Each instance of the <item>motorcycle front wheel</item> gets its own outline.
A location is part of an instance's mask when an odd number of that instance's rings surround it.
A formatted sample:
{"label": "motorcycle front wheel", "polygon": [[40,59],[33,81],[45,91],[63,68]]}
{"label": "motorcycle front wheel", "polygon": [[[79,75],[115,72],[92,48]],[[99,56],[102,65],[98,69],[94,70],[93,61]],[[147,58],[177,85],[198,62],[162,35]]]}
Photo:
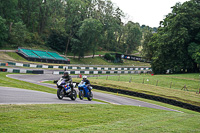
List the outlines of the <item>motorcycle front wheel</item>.
{"label": "motorcycle front wheel", "polygon": [[83,100],[84,96],[84,92],[83,91],[79,91],[79,96],[80,100]]}
{"label": "motorcycle front wheel", "polygon": [[77,94],[75,90],[73,90],[73,94],[72,92],[70,99],[71,97],[71,100],[75,100],[77,98]]}
{"label": "motorcycle front wheel", "polygon": [[58,99],[63,99],[64,95],[64,92],[62,88],[58,88],[57,91],[57,95]]}
{"label": "motorcycle front wheel", "polygon": [[92,92],[88,92],[88,97],[87,98],[90,102],[93,98],[93,93]]}

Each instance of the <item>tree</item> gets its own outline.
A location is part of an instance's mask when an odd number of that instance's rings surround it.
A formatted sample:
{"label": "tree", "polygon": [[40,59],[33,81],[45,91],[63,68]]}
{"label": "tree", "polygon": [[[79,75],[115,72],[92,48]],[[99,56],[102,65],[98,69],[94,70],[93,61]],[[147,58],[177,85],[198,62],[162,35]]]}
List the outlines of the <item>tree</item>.
{"label": "tree", "polygon": [[6,25],[6,20],[4,19],[0,16],[0,48],[7,39],[8,37],[8,29]]}
{"label": "tree", "polygon": [[187,69],[187,72],[195,72],[199,71],[199,60],[200,56],[198,51],[200,43],[199,37],[200,25],[200,1],[198,0],[192,0],[182,4],[178,3],[174,6],[172,8],[172,13],[169,13],[164,20],[165,21],[161,21],[160,26],[157,33],[156,38],[151,38],[149,42],[149,48],[153,48],[152,58],[152,68],[155,73],[166,73],[167,70],[171,70],[172,72],[177,73],[181,72],[181,70],[185,72]]}
{"label": "tree", "polygon": [[23,45],[25,42],[27,35],[28,32],[25,25],[21,22],[16,22],[18,23],[14,23],[12,30],[10,34],[11,43],[12,43],[14,47],[18,47],[23,46]]}
{"label": "tree", "polygon": [[126,52],[127,54],[131,54],[131,52],[137,48],[137,47],[141,45],[142,33],[140,30],[140,26],[136,23],[136,24],[130,21],[125,25],[127,33],[126,38],[126,43],[125,41],[126,47]]}
{"label": "tree", "polygon": [[[144,40],[142,44],[143,49],[142,50],[142,54],[145,59],[149,61],[150,61],[153,56],[153,52],[155,49],[151,46],[155,46],[152,44],[151,43],[153,39],[152,36],[153,38],[153,33],[149,31],[146,31],[144,34]],[[154,36],[156,35],[158,34],[154,34]]]}
{"label": "tree", "polygon": [[66,39],[65,34],[59,31],[53,30],[52,29],[51,33],[48,38],[47,41],[46,45],[51,47],[53,49],[60,52],[64,52],[65,50],[65,45]]}
{"label": "tree", "polygon": [[85,13],[86,11],[86,6],[84,2],[80,0],[68,0],[66,3],[65,16],[66,20],[65,27],[67,35],[67,39],[66,46],[65,54],[66,56],[67,52],[70,42],[74,37],[78,30],[81,24],[81,20],[82,22],[86,17],[87,14]]}
{"label": "tree", "polygon": [[89,18],[90,19],[85,19],[82,24],[78,32],[79,37],[80,37],[82,42],[86,45],[88,45],[91,50],[92,48],[93,54],[93,58],[95,53],[95,52],[98,45],[100,43],[102,34],[103,26],[100,22],[100,21],[95,19]]}

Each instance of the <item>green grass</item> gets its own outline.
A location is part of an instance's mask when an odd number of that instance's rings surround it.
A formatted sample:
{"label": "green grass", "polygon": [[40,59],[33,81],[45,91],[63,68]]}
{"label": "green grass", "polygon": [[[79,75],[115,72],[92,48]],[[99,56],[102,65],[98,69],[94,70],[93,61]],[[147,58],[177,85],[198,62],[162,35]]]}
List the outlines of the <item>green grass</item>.
{"label": "green grass", "polygon": [[199,121],[200,117],[199,113],[192,112],[186,113],[180,113],[168,111],[159,110],[148,108],[130,106],[106,105],[60,105],[0,105],[0,132],[4,132],[8,133],[15,132],[15,133],[22,132],[56,132],[92,132],[90,133],[99,132],[109,133],[111,132],[115,133],[128,132],[171,132],[200,132]]}
{"label": "green grass", "polygon": [[[91,84],[108,87],[133,91],[162,97],[172,99],[183,102],[191,104],[198,106],[200,106],[200,95],[196,93],[199,81],[188,79],[183,79],[183,78],[189,76],[186,74],[182,74],[182,77],[180,76],[174,75],[156,75],[152,76],[148,75],[121,75],[120,77],[120,81],[117,80],[119,80],[119,76],[114,76],[108,77],[108,80],[106,80],[107,77],[96,77],[89,78],[91,82]],[[181,90],[183,86],[181,85],[185,85],[185,84],[189,86],[190,84],[190,87],[193,86],[193,88],[187,88],[190,90],[188,91]],[[80,79],[75,79],[74,77],[73,81],[76,82],[80,82]],[[174,83],[170,89],[170,83],[172,82],[177,84],[175,86]],[[129,81],[132,76],[133,80],[130,84]],[[159,79],[158,86],[156,86],[157,79],[158,81]],[[190,77],[192,76],[189,73]],[[144,80],[144,85],[143,82],[143,78]],[[162,81],[164,82],[162,84],[161,80]],[[193,77],[196,77],[196,73],[195,76]],[[148,79],[149,81],[146,80]]]}
{"label": "green grass", "polygon": [[28,61],[26,59],[18,55],[17,53],[13,52],[8,52],[5,54],[9,55],[9,56],[17,61]]}
{"label": "green grass", "polygon": [[[131,66],[146,66],[150,67],[150,64],[148,63],[140,62],[138,61],[124,60],[123,59],[124,63],[115,63],[109,62],[106,60],[100,57],[96,57],[94,58],[81,58],[80,60],[76,58],[69,58],[70,60],[70,64],[77,64],[94,65],[111,65],[118,66],[116,65]],[[24,58],[18,55],[17,53],[13,52],[0,52],[0,54],[3,58],[0,57],[1,60],[14,60],[18,62],[33,63],[40,64],[42,63],[38,62],[30,62],[28,61]],[[47,63],[43,63],[41,64],[51,65],[65,65],[63,64],[53,64]],[[102,54],[105,52],[100,52],[97,54]]]}
{"label": "green grass", "polygon": [[[123,54],[121,52],[107,51],[97,51],[96,50],[95,55],[105,55],[107,53],[116,53]],[[89,53],[85,53],[85,56],[93,55],[93,52],[87,52]],[[69,52],[68,51],[67,56],[74,56],[74,55],[73,53]],[[75,55],[75,56],[79,56],[77,55]],[[64,54],[63,52],[62,54]]]}
{"label": "green grass", "polygon": [[[4,132],[9,133],[14,132],[18,133],[19,132],[58,132],[109,132],[151,132],[200,132],[199,122],[200,114],[195,112],[179,108],[179,110],[185,113],[181,113],[173,112],[141,107],[114,105],[109,104],[105,105],[84,105],[74,104],[64,105],[54,104],[52,105],[0,105],[0,132]],[[49,92],[50,93],[55,93],[55,89],[52,89],[30,83],[8,78],[5,76],[9,73],[0,73],[0,86],[8,86],[27,89]]]}
{"label": "green grass", "polygon": [[[193,74],[184,74],[166,75],[155,75],[153,76],[149,74],[143,74],[139,75],[139,74],[130,75],[126,75],[114,76],[109,77],[108,76],[108,80],[112,80],[116,81],[121,80],[119,81],[129,82],[131,79],[131,82],[138,83],[142,83],[157,86],[155,85],[163,87],[170,88],[171,85],[171,88],[181,90],[185,84],[188,90],[188,91],[192,92],[196,92],[199,87],[200,89],[200,81],[197,79],[199,75],[200,74]],[[107,77],[99,77],[99,79],[106,79]]]}
{"label": "green grass", "polygon": [[107,61],[100,57],[97,57],[93,58],[83,58],[80,60],[76,58],[75,59],[73,58],[69,58],[70,60],[70,64],[79,64],[94,65],[114,65],[118,66],[116,65],[131,66],[146,66],[150,67],[150,65],[151,64],[137,61],[124,60],[124,63],[112,63]]}
{"label": "green grass", "polygon": [[7,74],[11,74],[9,73],[0,72],[0,86],[7,87],[13,87],[25,89],[32,90],[40,91],[45,92],[56,94],[56,89],[46,87],[38,85],[31,83],[18,80],[7,77],[6,76]]}

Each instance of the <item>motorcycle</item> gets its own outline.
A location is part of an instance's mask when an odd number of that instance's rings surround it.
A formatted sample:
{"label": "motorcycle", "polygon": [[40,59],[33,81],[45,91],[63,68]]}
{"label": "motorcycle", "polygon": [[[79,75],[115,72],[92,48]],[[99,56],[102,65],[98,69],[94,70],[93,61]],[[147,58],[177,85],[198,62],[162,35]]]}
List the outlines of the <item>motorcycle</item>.
{"label": "motorcycle", "polygon": [[58,87],[57,91],[57,95],[58,99],[63,99],[63,97],[69,97],[72,99],[70,100],[75,100],[77,98],[77,94],[75,90],[73,90],[73,93],[71,90],[70,83],[66,83],[65,80],[66,79],[60,78],[61,79],[57,81],[57,89]]}
{"label": "motorcycle", "polygon": [[[80,100],[83,100],[84,97],[88,97],[87,98],[90,102],[93,98],[93,93],[90,91],[89,90],[87,86],[86,87],[85,82],[80,82],[78,86],[79,92],[79,96]],[[92,91],[92,86],[91,89]]]}

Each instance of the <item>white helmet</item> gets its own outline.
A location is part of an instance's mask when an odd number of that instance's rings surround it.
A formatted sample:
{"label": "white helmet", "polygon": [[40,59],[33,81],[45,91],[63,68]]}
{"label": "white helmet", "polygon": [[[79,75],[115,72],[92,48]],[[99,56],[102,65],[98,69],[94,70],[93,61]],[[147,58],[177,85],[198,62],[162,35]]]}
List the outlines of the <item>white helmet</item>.
{"label": "white helmet", "polygon": [[83,76],[83,79],[87,79],[87,76]]}

